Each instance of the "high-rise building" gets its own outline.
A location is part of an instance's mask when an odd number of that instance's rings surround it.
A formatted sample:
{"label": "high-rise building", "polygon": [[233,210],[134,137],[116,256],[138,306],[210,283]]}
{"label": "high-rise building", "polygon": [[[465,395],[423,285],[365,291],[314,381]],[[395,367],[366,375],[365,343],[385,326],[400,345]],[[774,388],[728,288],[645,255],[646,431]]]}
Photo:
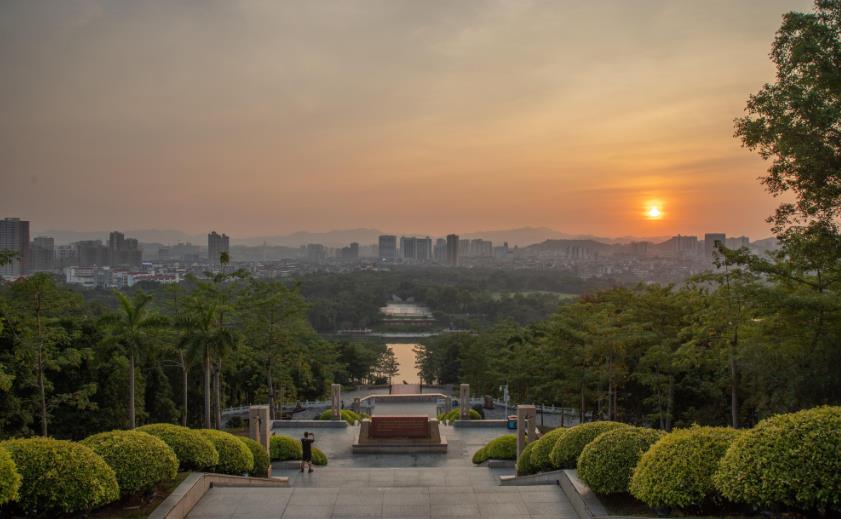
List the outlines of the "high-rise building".
{"label": "high-rise building", "polygon": [[493,255],[493,245],[491,241],[480,239],[473,239],[469,241],[468,251],[466,255],[473,257],[489,257]]}
{"label": "high-rise building", "polygon": [[19,218],[7,218],[0,220],[0,250],[10,251],[16,254],[10,264],[0,266],[0,275],[19,276],[27,273],[29,268],[29,249],[30,243],[29,226],[30,222]]}
{"label": "high-rise building", "polygon": [[78,260],[78,265],[84,267],[105,266],[109,266],[109,249],[103,244],[101,240],[84,240],[75,243]]}
{"label": "high-rise building", "polygon": [[459,235],[451,234],[446,237],[446,261],[448,265],[453,266],[457,266],[459,263],[459,245],[461,240],[459,240]]}
{"label": "high-rise building", "polygon": [[722,246],[726,245],[726,235],[723,233],[705,233],[704,247],[704,251],[707,256],[712,257],[718,246]]}
{"label": "high-rise building", "polygon": [[212,231],[208,236],[208,260],[211,265],[220,265],[220,258],[222,253],[229,253],[229,237],[225,234],[219,234],[215,231]]}
{"label": "high-rise building", "polygon": [[309,261],[319,263],[323,261],[326,257],[326,249],[323,244],[308,244],[306,247],[306,256]]}
{"label": "high-rise building", "polygon": [[747,236],[741,236],[739,237],[726,238],[725,242],[725,246],[729,249],[736,250],[749,247],[750,241]]}
{"label": "high-rise building", "polygon": [[395,259],[397,256],[397,238],[393,235],[381,235],[379,238],[379,257],[382,259]]}
{"label": "high-rise building", "polygon": [[447,241],[442,238],[438,238],[435,243],[433,256],[435,261],[441,263],[447,263]]}
{"label": "high-rise building", "polygon": [[698,254],[699,243],[697,236],[689,236],[675,235],[671,240],[672,251],[679,254],[690,255],[694,255]]}
{"label": "high-rise building", "polygon": [[359,245],[356,241],[347,246],[348,247],[343,247],[337,251],[337,256],[339,259],[350,260],[355,260],[359,258]]}
{"label": "high-rise building", "polygon": [[55,246],[53,237],[35,237],[30,246],[30,255],[31,261],[30,272],[41,272],[50,271],[55,268]]}
{"label": "high-rise building", "polygon": [[139,246],[138,240],[131,238],[125,238],[124,234],[118,231],[114,231],[109,234],[108,243],[108,264],[112,266],[137,267],[142,264],[142,252]]}
{"label": "high-rise building", "polygon": [[420,261],[426,262],[432,260],[432,242],[431,238],[427,236],[426,238],[416,238],[416,259]]}
{"label": "high-rise building", "polygon": [[413,260],[417,259],[417,242],[416,238],[412,237],[408,237],[402,236],[400,239],[400,253],[402,258],[406,259]]}

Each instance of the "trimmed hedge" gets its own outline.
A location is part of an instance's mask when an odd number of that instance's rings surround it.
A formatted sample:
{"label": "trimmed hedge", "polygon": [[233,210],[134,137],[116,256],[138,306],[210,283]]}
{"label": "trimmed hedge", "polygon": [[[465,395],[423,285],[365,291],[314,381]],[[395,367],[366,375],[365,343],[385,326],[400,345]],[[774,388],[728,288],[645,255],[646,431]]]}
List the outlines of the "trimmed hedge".
{"label": "trimmed hedge", "polygon": [[535,444],[531,451],[530,466],[536,472],[553,470],[557,468],[551,462],[550,454],[558,440],[569,430],[565,428],[559,427],[547,433],[533,443]]}
{"label": "trimmed hedge", "polygon": [[282,435],[273,435],[270,439],[270,456],[272,461],[300,460],[302,456],[302,447],[300,442],[288,436]]}
{"label": "trimmed hedge", "polygon": [[251,452],[254,462],[253,469],[248,473],[253,476],[265,477],[268,475],[268,471],[270,464],[269,453],[261,444],[251,438],[236,436]]}
{"label": "trimmed hedge", "polygon": [[653,444],[663,436],[663,432],[652,429],[636,427],[620,427],[599,435],[584,448],[577,462],[577,474],[594,492],[601,494],[614,494],[627,492],[630,478],[640,458],[649,448]]}
{"label": "trimmed hedge", "polygon": [[[341,419],[345,420],[348,424],[353,425],[362,421],[362,416],[358,414],[351,410],[343,409],[340,411]],[[332,409],[327,409],[317,416],[317,420],[332,420]]]}
{"label": "trimmed hedge", "polygon": [[479,464],[489,459],[502,460],[512,460],[516,459],[516,452],[517,442],[516,435],[508,434],[493,439],[473,455],[473,463]]}
{"label": "trimmed hedge", "polygon": [[24,514],[53,516],[67,514],[84,513],[117,500],[121,496],[114,472],[105,461],[90,448],[79,443],[47,438],[30,438],[5,441],[1,444],[11,455],[22,479],[16,504]]}
{"label": "trimmed hedge", "polygon": [[141,431],[130,431],[116,430],[90,436],[81,442],[102,457],[114,471],[122,496],[134,495],[144,493],[152,489],[160,482],[173,480],[177,476],[178,460],[172,449],[160,439]]}
{"label": "trimmed hedge", "polygon": [[156,423],[143,426],[135,429],[150,434],[158,438],[168,445],[174,452],[179,462],[181,470],[188,471],[201,471],[210,470],[219,463],[219,455],[213,443],[199,431],[176,425],[164,423]]}
{"label": "trimmed hedge", "polygon": [[527,443],[516,463],[516,473],[521,476],[526,475],[537,473],[537,468],[531,463],[533,451],[537,446],[537,441]]}
{"label": "trimmed hedge", "polygon": [[712,478],[722,457],[731,443],[740,433],[736,429],[696,426],[688,429],[676,430],[664,436],[652,446],[640,459],[631,478],[629,488],[631,495],[653,507],[673,507],[684,508],[721,500],[714,487]]}
{"label": "trimmed hedge", "polygon": [[312,451],[312,461],[314,465],[319,466],[326,466],[328,463],[328,459],[326,455],[319,449],[313,446]]}
{"label": "trimmed hedge", "polygon": [[733,501],[766,507],[785,506],[809,512],[841,511],[841,407],[823,407],[775,416],[762,421],[733,442],[722,459],[714,479],[715,486],[725,497]]}
{"label": "trimmed hedge", "polygon": [[0,447],[0,505],[13,500],[17,498],[21,482],[21,478],[17,471],[17,468],[10,454],[4,449]]}
{"label": "trimmed hedge", "polygon": [[575,468],[578,458],[586,445],[592,441],[599,435],[605,432],[621,427],[629,427],[625,424],[609,421],[599,421],[581,424],[571,428],[557,440],[550,454],[550,462],[553,467],[559,469],[570,469]]}
{"label": "trimmed hedge", "polygon": [[[451,424],[456,421],[460,419],[460,408],[455,408],[447,412],[438,415],[438,419],[440,423],[447,424]],[[483,419],[477,410],[471,408],[468,412],[468,420],[478,420]]]}
{"label": "trimmed hedge", "polygon": [[240,475],[251,472],[254,468],[254,459],[249,448],[235,436],[229,433],[212,429],[203,429],[198,430],[208,439],[212,442],[219,455],[219,463],[214,467],[213,471],[218,473],[236,475]]}

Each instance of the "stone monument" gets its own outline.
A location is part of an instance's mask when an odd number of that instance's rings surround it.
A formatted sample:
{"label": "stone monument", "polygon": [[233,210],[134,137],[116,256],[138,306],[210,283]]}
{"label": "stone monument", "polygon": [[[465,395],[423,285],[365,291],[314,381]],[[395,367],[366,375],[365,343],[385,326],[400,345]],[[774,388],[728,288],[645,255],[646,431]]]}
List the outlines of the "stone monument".
{"label": "stone monument", "polygon": [[470,384],[460,384],[460,394],[459,399],[460,411],[459,415],[462,420],[469,420],[470,400]]}
{"label": "stone monument", "polygon": [[332,420],[341,420],[341,384],[331,384],[331,398]]}
{"label": "stone monument", "polygon": [[517,458],[519,458],[526,444],[536,439],[535,429],[536,423],[536,409],[534,405],[517,405]]}
{"label": "stone monument", "polygon": [[[270,452],[270,442],[272,425],[272,421],[270,417],[270,410],[268,405],[249,406],[248,416],[249,422],[249,437],[264,447],[269,454]],[[271,467],[269,467],[269,475],[271,472]]]}

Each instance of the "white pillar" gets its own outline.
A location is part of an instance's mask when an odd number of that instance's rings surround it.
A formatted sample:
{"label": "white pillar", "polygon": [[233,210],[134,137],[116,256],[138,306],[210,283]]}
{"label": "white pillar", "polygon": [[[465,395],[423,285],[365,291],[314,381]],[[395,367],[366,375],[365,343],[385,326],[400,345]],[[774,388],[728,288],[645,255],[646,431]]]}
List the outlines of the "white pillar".
{"label": "white pillar", "polygon": [[519,458],[523,450],[527,444],[535,439],[536,410],[534,405],[517,405],[517,458]]}
{"label": "white pillar", "polygon": [[332,417],[335,421],[341,419],[340,407],[341,407],[341,384],[331,384],[331,391]]}
{"label": "white pillar", "polygon": [[469,399],[470,397],[470,384],[460,384],[460,395],[459,399],[460,403],[460,419],[465,420],[469,419],[469,415],[470,403]]}

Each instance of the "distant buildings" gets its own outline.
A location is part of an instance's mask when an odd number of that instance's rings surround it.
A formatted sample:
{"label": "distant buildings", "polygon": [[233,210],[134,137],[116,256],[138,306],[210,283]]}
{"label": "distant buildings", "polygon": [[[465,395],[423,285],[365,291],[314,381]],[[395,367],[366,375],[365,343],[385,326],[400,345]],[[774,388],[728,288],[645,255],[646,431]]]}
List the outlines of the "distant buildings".
{"label": "distant buildings", "polygon": [[337,258],[344,260],[357,260],[359,257],[359,244],[355,242],[346,247],[343,247],[337,251]]}
{"label": "distant buildings", "polygon": [[737,250],[742,248],[749,247],[750,241],[747,236],[741,236],[739,237],[726,238],[725,245],[728,249]]}
{"label": "distant buildings", "polygon": [[31,260],[30,267],[30,272],[45,272],[53,270],[56,265],[55,257],[56,251],[53,237],[43,237],[35,237],[30,245],[30,256]]}
{"label": "distant buildings", "polygon": [[459,235],[451,234],[446,237],[446,263],[450,266],[458,266],[459,262],[459,246],[460,242]]}
{"label": "distant buildings", "polygon": [[221,254],[229,252],[229,237],[225,234],[219,234],[215,231],[208,234],[208,260],[211,265],[219,266]]}
{"label": "distant buildings", "polygon": [[308,260],[312,262],[319,263],[323,262],[326,258],[326,248],[321,244],[308,244],[306,247],[306,256]]}
{"label": "distant buildings", "polygon": [[397,250],[397,238],[393,235],[381,235],[379,238],[379,257],[382,259],[395,259],[398,257]]}
{"label": "distant buildings", "polygon": [[726,235],[723,233],[706,233],[704,240],[704,251],[706,256],[712,257],[714,252],[716,251],[719,246],[726,246]]}
{"label": "distant buildings", "polygon": [[109,234],[108,251],[108,265],[115,266],[138,267],[142,262],[142,251],[140,250],[138,240],[130,238],[126,239],[123,233],[115,231]]}
{"label": "distant buildings", "polygon": [[16,257],[12,260],[11,264],[0,266],[0,275],[13,276],[19,276],[27,273],[29,268],[30,250],[29,235],[29,228],[30,222],[19,218],[7,218],[0,220],[0,250],[11,251],[15,253]]}

